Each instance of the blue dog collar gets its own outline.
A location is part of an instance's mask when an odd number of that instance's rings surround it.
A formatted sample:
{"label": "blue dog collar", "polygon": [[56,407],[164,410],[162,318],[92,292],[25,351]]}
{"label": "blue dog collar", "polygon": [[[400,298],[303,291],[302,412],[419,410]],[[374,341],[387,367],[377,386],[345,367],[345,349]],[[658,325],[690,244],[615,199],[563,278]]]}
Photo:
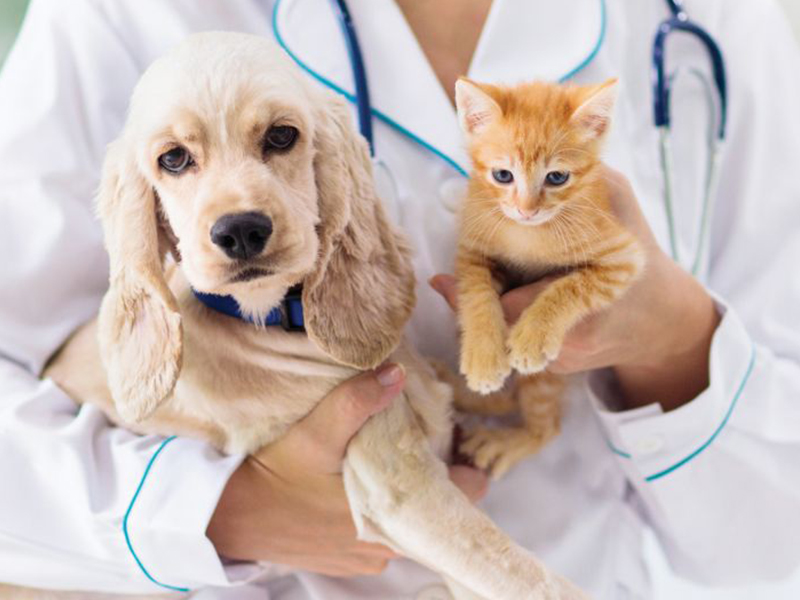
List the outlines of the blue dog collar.
{"label": "blue dog collar", "polygon": [[[287,294],[278,306],[271,310],[264,320],[264,326],[281,325],[285,331],[305,331],[302,301],[302,286],[295,286],[289,290]],[[194,296],[210,309],[252,324],[256,323],[255,321],[241,312],[239,305],[233,297],[200,292],[193,289]]]}

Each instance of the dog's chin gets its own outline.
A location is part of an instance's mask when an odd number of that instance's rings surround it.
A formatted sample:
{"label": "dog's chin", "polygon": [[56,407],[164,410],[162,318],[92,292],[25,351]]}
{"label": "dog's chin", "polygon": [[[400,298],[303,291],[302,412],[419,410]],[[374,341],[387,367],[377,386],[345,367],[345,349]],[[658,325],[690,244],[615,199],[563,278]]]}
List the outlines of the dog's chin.
{"label": "dog's chin", "polygon": [[273,274],[272,270],[259,267],[249,267],[241,270],[232,277],[230,278],[229,282],[234,284],[239,283],[247,283]]}
{"label": "dog's chin", "polygon": [[269,267],[256,265],[235,268],[231,266],[215,269],[216,271],[196,273],[184,271],[193,289],[205,293],[221,295],[231,295],[244,291],[266,287],[270,287],[275,281],[281,279],[280,273]]}
{"label": "dog's chin", "polygon": [[202,292],[220,295],[231,295],[235,297],[250,297],[259,298],[266,293],[269,297],[275,289],[287,289],[302,281],[313,267],[313,258],[306,260],[306,256],[297,257],[283,253],[274,253],[248,263],[244,262],[230,261],[209,265],[199,269],[194,269],[192,264],[184,264],[184,273],[194,289]]}
{"label": "dog's chin", "polygon": [[225,282],[219,286],[226,293],[237,297],[253,295],[257,297],[266,292],[269,296],[275,288],[281,289],[290,287],[298,282],[298,274],[282,265],[281,268],[277,268],[272,263],[268,266],[257,266],[247,267],[230,274]]}

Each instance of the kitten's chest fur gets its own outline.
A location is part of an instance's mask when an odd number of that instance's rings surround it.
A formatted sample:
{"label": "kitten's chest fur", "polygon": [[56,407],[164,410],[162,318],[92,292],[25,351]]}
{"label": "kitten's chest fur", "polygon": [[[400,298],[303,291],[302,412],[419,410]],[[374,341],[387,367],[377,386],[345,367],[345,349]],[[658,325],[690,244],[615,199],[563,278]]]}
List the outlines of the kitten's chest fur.
{"label": "kitten's chest fur", "polygon": [[494,236],[490,243],[485,246],[485,254],[491,261],[494,275],[506,290],[537,281],[545,276],[562,274],[591,263],[597,258],[598,239],[584,232],[572,232],[568,237],[562,232],[544,225],[537,227],[527,227],[510,223]]}

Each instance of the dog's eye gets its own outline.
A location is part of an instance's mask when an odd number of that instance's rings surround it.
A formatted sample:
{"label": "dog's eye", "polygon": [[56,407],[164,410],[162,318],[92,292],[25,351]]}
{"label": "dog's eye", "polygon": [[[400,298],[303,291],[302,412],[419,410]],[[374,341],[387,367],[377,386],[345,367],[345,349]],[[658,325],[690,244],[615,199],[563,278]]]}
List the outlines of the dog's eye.
{"label": "dog's eye", "polygon": [[275,150],[287,150],[293,146],[299,134],[298,129],[292,126],[278,125],[270,128],[265,135],[264,144],[264,151]]}
{"label": "dog's eye", "polygon": [[161,155],[158,160],[160,166],[167,171],[174,174],[178,174],[194,163],[190,154],[185,148],[177,147]]}

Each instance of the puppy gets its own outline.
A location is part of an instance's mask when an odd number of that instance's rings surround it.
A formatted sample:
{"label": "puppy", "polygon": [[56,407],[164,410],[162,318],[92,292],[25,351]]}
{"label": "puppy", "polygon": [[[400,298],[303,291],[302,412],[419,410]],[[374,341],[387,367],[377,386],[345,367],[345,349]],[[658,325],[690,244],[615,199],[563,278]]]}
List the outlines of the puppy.
{"label": "puppy", "polygon": [[[403,364],[407,372],[406,392],[385,411],[369,420],[350,443],[343,468],[346,491],[360,538],[383,542],[443,575],[456,597],[504,600],[582,598],[582,593],[509,539],[450,482],[444,461],[451,441],[451,387],[437,380],[431,368],[402,341],[402,330],[414,306],[414,281],[408,245],[388,223],[374,189],[369,155],[364,140],[354,134],[346,102],[310,82],[271,41],[238,33],[197,34],[149,68],[135,90],[124,132],[109,148],[98,200],[111,265],[110,284],[97,320],[76,333],[47,372],[77,400],[100,404],[113,420],[139,433],[200,437],[226,452],[252,452],[282,436],[340,382],[389,359]],[[305,333],[264,325],[273,309],[301,285]],[[238,319],[209,308],[194,292],[233,298],[243,318]],[[176,260],[171,269],[163,267],[170,252]]]}

